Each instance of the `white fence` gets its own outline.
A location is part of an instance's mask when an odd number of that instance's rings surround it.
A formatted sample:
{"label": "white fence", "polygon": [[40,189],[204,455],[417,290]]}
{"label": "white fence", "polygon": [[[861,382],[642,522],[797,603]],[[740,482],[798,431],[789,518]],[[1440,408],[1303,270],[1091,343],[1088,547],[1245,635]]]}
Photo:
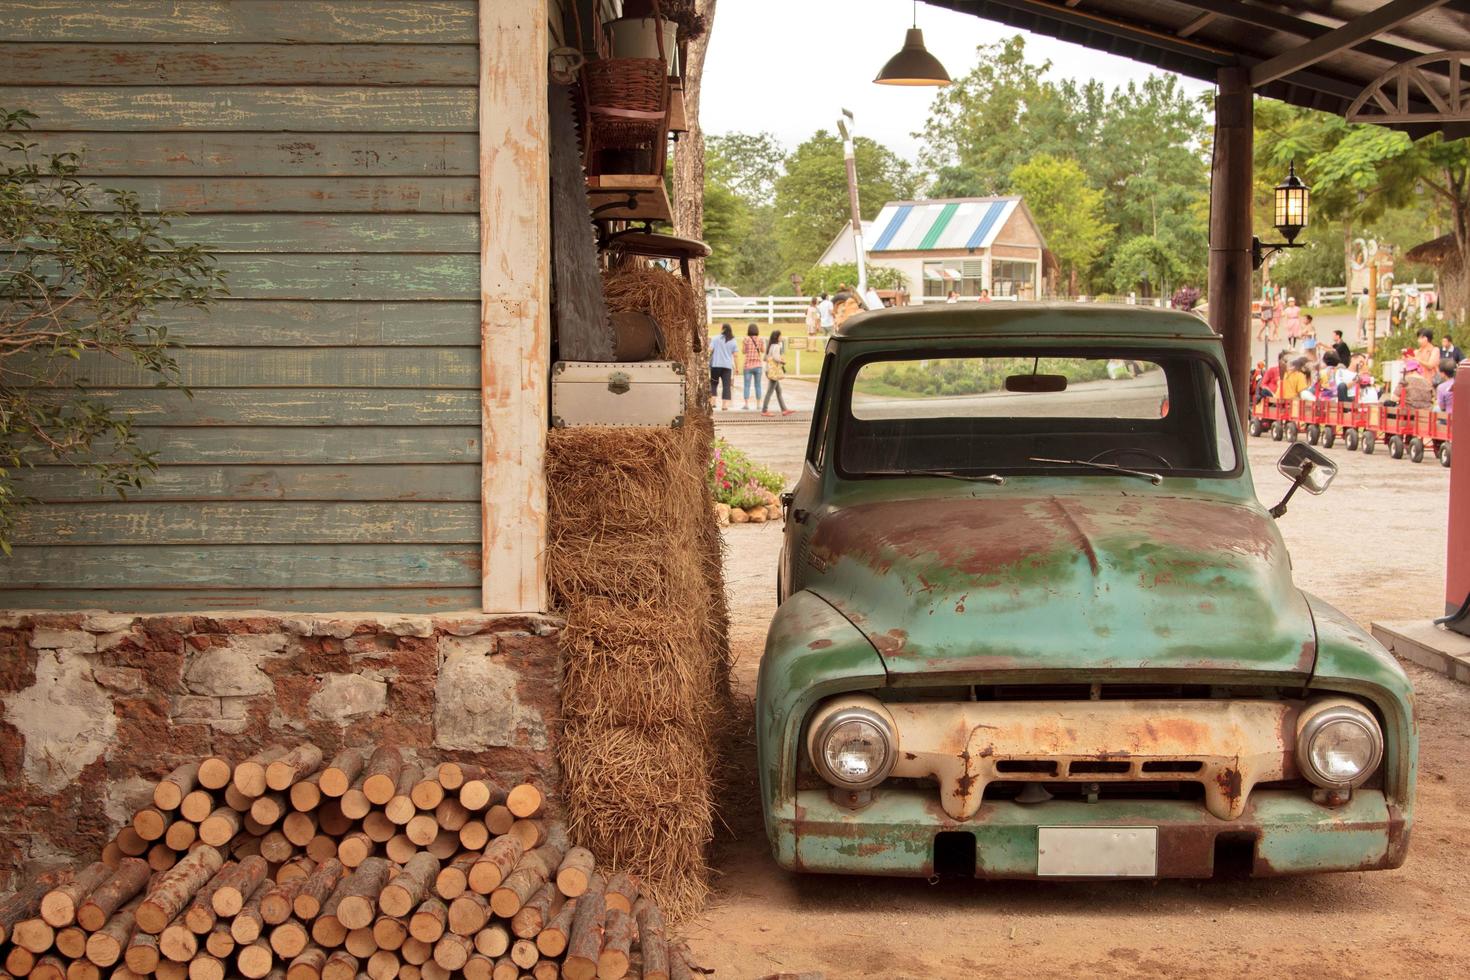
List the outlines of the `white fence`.
{"label": "white fence", "polygon": [[[1337,287],[1314,287],[1312,292],[1310,306],[1315,307],[1327,305],[1341,305],[1349,303],[1346,286]],[[1412,286],[1420,291],[1432,290],[1435,288],[1433,283],[1396,284],[1397,288],[1406,289]],[[1379,296],[1380,303],[1386,303],[1390,296],[1388,292],[1380,291]]]}
{"label": "white fence", "polygon": [[737,297],[720,297],[706,296],[707,313],[709,322],[724,320],[758,321],[768,324],[792,322],[804,322],[806,310],[810,303],[810,297],[791,296]]}

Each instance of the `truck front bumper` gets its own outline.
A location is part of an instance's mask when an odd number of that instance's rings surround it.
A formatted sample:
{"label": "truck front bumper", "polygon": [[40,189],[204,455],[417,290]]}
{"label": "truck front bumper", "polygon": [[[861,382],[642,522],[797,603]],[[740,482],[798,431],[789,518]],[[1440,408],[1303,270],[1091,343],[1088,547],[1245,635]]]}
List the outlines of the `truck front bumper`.
{"label": "truck front bumper", "polygon": [[1359,789],[1348,803],[1329,809],[1291,790],[1256,790],[1238,819],[1222,820],[1192,801],[1119,801],[1095,803],[1055,800],[1027,805],[1006,801],[985,801],[972,819],[954,820],[943,811],[933,794],[911,789],[886,790],[880,786],[867,804],[856,810],[834,803],[825,789],[800,790],[792,812],[774,815],[767,822],[776,859],[785,868],[810,872],[928,877],[935,873],[935,840],[942,831],[973,835],[977,878],[1038,878],[1038,828],[1157,828],[1157,877],[1209,877],[1214,873],[1217,842],[1252,847],[1251,874],[1262,876],[1397,868],[1404,862],[1410,833],[1410,818],[1379,791]]}

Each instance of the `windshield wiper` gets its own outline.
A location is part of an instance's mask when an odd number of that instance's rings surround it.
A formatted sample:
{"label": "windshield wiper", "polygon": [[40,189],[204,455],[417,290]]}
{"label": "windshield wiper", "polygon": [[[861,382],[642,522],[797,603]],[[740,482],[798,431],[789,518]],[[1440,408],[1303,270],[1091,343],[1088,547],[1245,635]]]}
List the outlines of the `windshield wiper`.
{"label": "windshield wiper", "polygon": [[1159,474],[1120,466],[1113,464],[1103,463],[1087,460],[1031,457],[1028,461],[1054,464],[1084,466],[1148,479],[1155,485],[1160,485],[1163,477]]}
{"label": "windshield wiper", "polygon": [[1004,477],[998,474],[970,474],[952,470],[930,469],[897,469],[893,470],[865,470],[863,475],[894,476],[931,476],[947,478],[971,482],[989,482],[998,485],[1004,485],[1006,481]]}

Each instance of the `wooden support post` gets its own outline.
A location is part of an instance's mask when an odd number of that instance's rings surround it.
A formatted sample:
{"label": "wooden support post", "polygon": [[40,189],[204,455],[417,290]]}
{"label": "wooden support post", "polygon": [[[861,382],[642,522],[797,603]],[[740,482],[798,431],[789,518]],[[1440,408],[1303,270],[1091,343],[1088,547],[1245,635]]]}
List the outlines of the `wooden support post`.
{"label": "wooden support post", "polygon": [[1252,227],[1253,107],[1248,68],[1224,67],[1218,72],[1217,121],[1211,184],[1209,275],[1209,312],[1211,327],[1222,337],[1239,416],[1243,425],[1249,409],[1250,323],[1252,281]]}
{"label": "wooden support post", "polygon": [[544,556],[547,511],[544,461],[547,441],[550,341],[549,156],[547,95],[549,42],[547,0],[479,0],[480,249],[482,373],[482,610],[491,613],[544,612],[548,604]]}

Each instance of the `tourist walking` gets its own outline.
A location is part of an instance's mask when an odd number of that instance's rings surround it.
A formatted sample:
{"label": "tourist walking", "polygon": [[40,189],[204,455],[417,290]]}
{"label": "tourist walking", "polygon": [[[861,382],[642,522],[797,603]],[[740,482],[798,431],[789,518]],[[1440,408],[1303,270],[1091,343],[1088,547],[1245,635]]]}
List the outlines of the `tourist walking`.
{"label": "tourist walking", "polygon": [[765,348],[759,336],[758,326],[754,323],[749,323],[747,333],[742,344],[743,366],[743,398],[742,411],[751,410],[751,391],[753,385],[755,401],[759,405],[762,395],[762,379]]}
{"label": "tourist walking", "polygon": [[767,389],[762,406],[762,416],[773,416],[770,406],[771,396],[775,394],[782,416],[790,415],[795,412],[785,404],[782,383],[786,368],[784,357],[785,343],[782,339],[781,331],[775,330],[771,334],[766,345],[765,362]]}
{"label": "tourist walking", "polygon": [[834,305],[827,293],[823,292],[817,305],[819,327],[822,333],[831,335],[834,327]]}
{"label": "tourist walking", "polygon": [[[1281,315],[1282,322],[1287,336],[1289,347],[1296,348],[1301,334],[1301,312],[1294,298],[1288,298]],[[1315,348],[1315,339],[1311,346]]]}
{"label": "tourist walking", "polygon": [[732,400],[732,385],[735,354],[738,348],[731,325],[727,323],[722,325],[721,333],[710,340],[710,405],[713,410],[717,396],[721,399],[721,410],[729,411]]}
{"label": "tourist walking", "polygon": [[818,308],[819,301],[817,297],[812,297],[809,305],[805,311],[805,319],[808,336],[815,335],[819,331],[821,323],[821,314]]}

